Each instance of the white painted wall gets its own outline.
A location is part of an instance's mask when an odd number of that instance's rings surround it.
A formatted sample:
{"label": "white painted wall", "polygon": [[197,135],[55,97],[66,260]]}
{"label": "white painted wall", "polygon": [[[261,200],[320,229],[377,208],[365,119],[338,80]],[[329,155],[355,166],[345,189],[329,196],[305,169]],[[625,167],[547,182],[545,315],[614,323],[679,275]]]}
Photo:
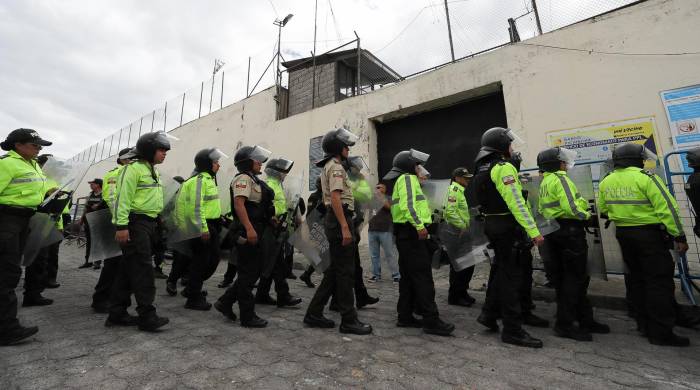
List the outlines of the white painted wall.
{"label": "white painted wall", "polygon": [[[352,152],[366,157],[373,176],[377,177],[376,132],[372,119],[497,82],[502,84],[509,126],[519,132],[528,144],[523,151],[527,166],[532,166],[537,153],[546,146],[545,132],[644,116],[655,116],[662,154],[671,151],[670,130],[659,95],[661,91],[700,83],[700,56],[641,56],[596,54],[531,46],[542,45],[595,50],[600,52],[657,53],[700,52],[700,24],[696,23],[700,10],[700,2],[685,0],[650,0],[643,3],[454,64],[366,95],[351,98],[275,122],[274,87],[173,130],[172,134],[179,137],[161,169],[164,174],[187,176],[193,167],[192,157],[200,148],[216,146],[233,156],[234,150],[241,144],[262,144],[278,155],[297,160],[296,170],[307,170],[309,139],[335,127],[345,125],[361,136],[361,141]],[[224,162],[219,182],[223,192],[234,173],[232,161]],[[104,160],[92,167],[86,178],[100,177],[115,164]],[[89,190],[85,182],[78,193],[84,196]],[[464,156],[465,161],[472,161],[474,156]]]}

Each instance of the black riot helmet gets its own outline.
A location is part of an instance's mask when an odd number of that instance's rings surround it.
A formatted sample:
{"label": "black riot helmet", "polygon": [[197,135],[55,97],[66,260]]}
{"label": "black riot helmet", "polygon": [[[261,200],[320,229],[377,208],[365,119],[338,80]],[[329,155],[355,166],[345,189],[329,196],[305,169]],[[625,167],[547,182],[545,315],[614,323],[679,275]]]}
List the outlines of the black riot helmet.
{"label": "black riot helmet", "polygon": [[51,154],[40,154],[36,159],[37,162],[40,167],[43,167],[46,162],[47,162],[49,158],[53,157],[53,155]]}
{"label": "black riot helmet", "polygon": [[575,164],[575,160],[578,153],[572,150],[560,147],[555,147],[544,150],[537,155],[537,164],[540,170],[544,172],[555,172],[560,170],[562,162],[566,163],[567,169],[571,169]]}
{"label": "black riot helmet", "polygon": [[656,156],[643,145],[632,143],[626,143],[622,144],[619,144],[614,147],[612,154],[613,163],[615,168],[620,168],[633,167],[644,168],[644,160],[655,160]]}
{"label": "black riot helmet", "polygon": [[359,137],[348,130],[344,128],[337,128],[326,133],[322,139],[322,148],[324,152],[324,157],[315,164],[319,167],[321,167],[331,158],[342,154],[344,148],[354,146],[359,139]]}
{"label": "black riot helmet", "polygon": [[248,172],[252,170],[253,166],[253,161],[256,161],[262,164],[267,161],[272,153],[263,147],[258,145],[252,146],[243,146],[234,154],[234,164],[239,172]]}
{"label": "black riot helmet", "polygon": [[392,168],[383,178],[383,180],[392,180],[403,174],[412,174],[416,173],[416,166],[418,165],[422,167],[424,177],[430,176],[428,172],[423,166],[429,159],[430,155],[411,148],[410,150],[402,151],[396,154],[392,163]]}
{"label": "black riot helmet", "polygon": [[510,129],[499,127],[494,127],[483,133],[481,140],[481,148],[474,161],[478,161],[492,154],[498,154],[506,156],[510,154],[510,146],[513,142],[522,143],[524,142]]}
{"label": "black riot helmet", "polygon": [[695,148],[688,151],[686,156],[688,163],[689,166],[693,168],[700,168],[700,147],[696,148]]}
{"label": "black riot helmet", "polygon": [[216,174],[213,171],[213,166],[214,162],[218,161],[223,158],[228,158],[227,155],[217,148],[208,148],[200,150],[194,157],[195,172],[208,172],[212,174]]}
{"label": "black riot helmet", "polygon": [[[170,139],[176,140],[178,139],[162,131],[158,131],[145,134],[140,136],[132,153],[145,160],[152,163],[157,149],[161,149],[170,150],[171,148]],[[127,153],[129,156],[131,153]]]}
{"label": "black riot helmet", "polygon": [[273,177],[279,179],[283,179],[285,175],[289,173],[293,167],[294,161],[281,158],[275,158],[268,161],[265,167],[265,172],[269,177]]}

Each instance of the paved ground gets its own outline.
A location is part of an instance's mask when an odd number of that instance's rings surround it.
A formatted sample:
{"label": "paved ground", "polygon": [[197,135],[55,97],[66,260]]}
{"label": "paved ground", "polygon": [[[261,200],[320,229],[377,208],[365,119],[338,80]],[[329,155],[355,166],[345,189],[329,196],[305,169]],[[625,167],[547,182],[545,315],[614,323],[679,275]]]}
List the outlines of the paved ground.
{"label": "paved ground", "polygon": [[[597,335],[593,343],[578,343],[554,337],[550,329],[528,329],[543,340],[546,348],[534,350],[502,345],[496,335],[487,332],[475,322],[480,305],[467,309],[447,306],[445,269],[436,272],[437,298],[442,316],[458,325],[453,337],[426,336],[416,329],[399,329],[394,326],[397,286],[389,280],[369,286],[371,293],[381,296],[380,304],[360,312],[361,319],[372,324],[375,330],[374,335],[345,337],[336,330],[307,329],[302,322],[305,308],[314,290],[304,287],[300,281],[290,281],[293,292],[304,297],[301,309],[258,308],[259,315],[271,322],[264,330],[250,330],[228,321],[214,311],[202,313],[183,309],[184,298],[166,296],[163,280],[157,281],[157,306],[160,314],[170,317],[171,323],[159,334],[142,333],[134,329],[107,329],[102,325],[106,316],[93,313],[89,307],[89,299],[99,271],[75,269],[83,261],[76,247],[63,245],[61,258],[60,289],[47,291],[45,295],[56,300],[54,306],[20,309],[22,323],[39,325],[40,331],[33,341],[18,346],[2,348],[0,356],[0,389],[89,388],[109,389],[232,388],[260,389],[319,388],[435,389],[450,388],[567,388],[600,389],[634,387],[691,389],[700,387],[700,334],[681,328],[678,333],[690,336],[694,346],[685,349],[663,348],[650,345],[636,334],[633,323],[621,312],[602,310],[596,312],[598,319],[611,325],[613,334]],[[214,299],[222,291],[215,287],[226,268],[223,262],[207,287]],[[551,318],[555,307],[538,301],[536,313]],[[483,302],[483,296],[477,292],[478,303]],[[473,285],[479,286],[482,280],[475,280]]]}

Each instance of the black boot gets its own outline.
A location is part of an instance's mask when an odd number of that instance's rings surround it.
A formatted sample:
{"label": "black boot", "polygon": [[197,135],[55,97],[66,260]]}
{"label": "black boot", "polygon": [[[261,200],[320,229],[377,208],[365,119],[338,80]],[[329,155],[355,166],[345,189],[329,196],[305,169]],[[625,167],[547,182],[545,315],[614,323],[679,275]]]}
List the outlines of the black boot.
{"label": "black boot", "polygon": [[578,341],[592,341],[593,339],[591,333],[583,329],[581,329],[572,325],[566,326],[558,326],[558,325],[554,327],[554,331],[555,335],[559,337],[572,339]]}
{"label": "black boot", "polygon": [[404,318],[399,318],[396,324],[397,327],[412,328],[422,328],[424,327],[424,323],[422,319],[418,319],[418,318],[411,316],[412,317]]}
{"label": "black boot", "polygon": [[169,319],[166,317],[159,317],[154,312],[146,316],[138,318],[138,329],[144,331],[153,332],[165,325],[169,323]]}
{"label": "black boot", "polygon": [[315,288],[315,284],[311,281],[311,275],[312,274],[305,272],[298,278],[301,280],[305,283],[307,287],[311,288]]}
{"label": "black boot", "polygon": [[126,312],[122,313],[124,314],[119,315],[115,315],[110,313],[105,322],[105,327],[124,326],[136,326],[138,322],[138,317],[130,315]]}
{"label": "black boot", "polygon": [[89,268],[93,266],[93,263],[86,260],[84,264],[78,267],[80,269],[84,269]]}
{"label": "black boot", "polygon": [[366,294],[365,296],[357,299],[356,305],[358,309],[362,308],[368,305],[372,305],[378,303],[376,302],[380,302],[378,297],[371,297],[370,295]]}
{"label": "black boot", "polygon": [[477,319],[477,322],[486,327],[491,331],[494,332],[498,332],[499,330],[499,326],[495,317],[493,317],[482,312]]}
{"label": "black boot", "polygon": [[44,297],[40,294],[34,294],[29,296],[25,295],[23,301],[22,306],[25,307],[38,306],[42,306],[51,305],[54,301],[50,299]]}
{"label": "black boot", "polygon": [[164,274],[162,268],[158,267],[154,267],[154,275],[155,279],[167,279],[168,277],[168,275]]}
{"label": "black boot", "polygon": [[185,308],[193,310],[203,311],[207,311],[211,309],[212,305],[202,296],[195,298],[188,298],[185,304]]}
{"label": "black boot", "polygon": [[228,305],[218,300],[214,303],[214,308],[221,313],[226,317],[232,321],[236,321],[237,317],[235,313],[234,313],[232,309],[232,305]]}
{"label": "black boot", "polygon": [[594,320],[591,321],[587,323],[581,324],[580,328],[590,333],[601,334],[606,334],[610,333],[610,328],[608,325],[600,323]]}
{"label": "black boot", "polygon": [[277,305],[277,301],[268,295],[264,296],[263,295],[257,296],[256,294],[255,301],[256,304],[269,305]]}
{"label": "black boot", "polygon": [[95,261],[93,264],[93,268],[94,270],[98,270],[101,269],[101,261]]}
{"label": "black boot", "polygon": [[430,323],[426,323],[423,329],[424,333],[437,335],[442,336],[448,336],[454,331],[455,327],[453,324],[447,323],[438,318],[438,319]]}
{"label": "black boot", "polygon": [[263,328],[267,326],[268,322],[254,314],[252,318],[248,320],[241,320],[241,324],[243,327],[256,328]]}
{"label": "black boot", "polygon": [[685,337],[679,336],[671,332],[667,337],[661,338],[649,337],[648,339],[651,344],[662,346],[666,346],[685,347],[689,346],[690,344],[689,338]]}
{"label": "black boot", "polygon": [[346,322],[346,321],[341,322],[339,330],[342,333],[354,334],[359,335],[367,335],[372,333],[372,329],[371,325],[362,323],[357,319],[353,320],[355,321],[350,321]]}
{"label": "black boot", "polygon": [[289,296],[285,298],[277,300],[277,307],[290,307],[298,305],[302,302],[302,298]]}
{"label": "black boot", "polygon": [[37,333],[39,328],[35,326],[29,327],[24,327],[18,324],[17,326],[5,332],[0,338],[0,346],[7,346],[16,344],[25,339]]}
{"label": "black boot", "polygon": [[91,306],[96,313],[106,314],[109,313],[109,302],[94,302],[94,300]]}
{"label": "black boot", "polygon": [[549,321],[539,317],[535,315],[530,312],[526,313],[524,313],[522,317],[523,323],[523,324],[531,326],[536,327],[546,328],[549,327]]}
{"label": "black boot", "polygon": [[505,343],[526,347],[533,348],[542,348],[543,344],[541,340],[532,337],[525,331],[521,329],[518,333],[509,333],[503,332],[501,336],[502,341]]}
{"label": "black boot", "polygon": [[234,281],[224,279],[224,280],[216,286],[219,288],[226,288],[230,286],[233,282]]}
{"label": "black boot", "polygon": [[333,320],[329,319],[322,315],[318,316],[307,313],[304,318],[303,322],[310,327],[321,328],[334,328],[335,324]]}
{"label": "black boot", "polygon": [[50,279],[45,283],[45,287],[50,289],[54,289],[60,287],[60,285],[61,284],[57,283],[56,279]]}
{"label": "black boot", "polygon": [[459,297],[457,298],[448,298],[448,304],[451,305],[466,307],[470,307],[472,306],[474,302],[473,297],[472,300],[469,300],[465,297]]}
{"label": "black boot", "polygon": [[166,290],[169,296],[176,296],[177,294],[177,283],[175,282],[166,281]]}

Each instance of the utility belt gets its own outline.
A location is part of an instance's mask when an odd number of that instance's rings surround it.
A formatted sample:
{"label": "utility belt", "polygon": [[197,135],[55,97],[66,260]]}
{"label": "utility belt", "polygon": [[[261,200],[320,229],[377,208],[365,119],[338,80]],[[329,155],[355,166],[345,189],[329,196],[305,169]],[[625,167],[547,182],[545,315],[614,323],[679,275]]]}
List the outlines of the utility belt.
{"label": "utility belt", "polygon": [[645,230],[662,231],[666,234],[666,227],[662,224],[647,224],[649,225],[627,226],[616,226],[616,230],[628,231],[641,230]]}
{"label": "utility belt", "polygon": [[582,220],[563,218],[556,218],[557,224],[558,222],[560,226],[564,228],[573,227],[580,228],[584,228],[588,226],[589,225],[588,221]]}
{"label": "utility belt", "polygon": [[129,216],[129,221],[132,222],[141,221],[145,221],[154,223],[158,223],[159,220],[158,217],[151,217],[147,215],[143,214],[135,213],[130,213]]}
{"label": "utility belt", "polygon": [[36,210],[31,208],[5,205],[0,205],[0,215],[9,215],[13,216],[29,218],[33,216],[36,212]]}
{"label": "utility belt", "polygon": [[616,230],[624,232],[643,231],[656,231],[661,233],[667,249],[674,249],[674,242],[686,242],[685,236],[675,237],[671,236],[667,231],[665,225],[661,224],[647,224],[649,225],[629,226],[616,226]]}

